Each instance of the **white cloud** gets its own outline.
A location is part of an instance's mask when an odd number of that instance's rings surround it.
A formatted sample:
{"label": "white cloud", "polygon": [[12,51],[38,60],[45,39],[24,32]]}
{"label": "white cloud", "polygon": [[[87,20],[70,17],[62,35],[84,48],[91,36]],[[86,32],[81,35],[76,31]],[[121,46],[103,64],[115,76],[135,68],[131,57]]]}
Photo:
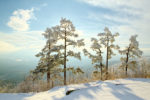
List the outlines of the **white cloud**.
{"label": "white cloud", "polygon": [[[96,12],[91,10],[89,13],[89,14],[88,18],[91,20],[98,21],[95,23],[100,23],[104,25],[105,26],[109,26],[113,33],[114,32],[119,32],[120,34],[119,39],[117,40],[120,45],[121,41],[125,42],[123,43],[128,43],[129,39],[131,35],[136,34],[138,35],[138,39],[140,43],[142,45],[147,42],[150,43],[149,36],[150,38],[150,33],[149,35],[150,30],[149,25],[150,27],[150,11],[149,13],[150,5],[149,7],[150,1],[148,0],[78,0],[86,3],[99,8],[100,9],[101,9],[99,12],[97,10]],[[108,12],[104,12],[102,11],[103,9],[107,9]],[[100,8],[104,8],[102,9]]]}
{"label": "white cloud", "polygon": [[29,20],[33,18],[34,18],[33,11],[35,10],[32,8],[33,9],[29,9],[23,10],[25,9],[19,9],[13,12],[12,16],[10,18],[9,22],[6,24],[14,30],[19,31],[27,31],[29,28]]}
{"label": "white cloud", "polygon": [[14,52],[20,50],[20,48],[15,46],[15,45],[2,41],[0,41],[0,53],[5,53]]}
{"label": "white cloud", "polygon": [[[11,47],[15,49],[13,50],[18,50],[16,49],[14,48],[17,47],[18,49],[19,47],[19,50],[30,50],[34,51],[33,50],[37,52],[41,50],[39,49],[42,49],[45,44],[45,40],[44,40],[42,35],[43,31],[29,31],[27,32],[13,32],[9,34],[7,33],[0,32],[0,41],[2,41],[6,44],[7,43],[9,43],[7,44],[7,48],[5,47],[6,48],[0,51],[1,53],[1,51],[5,52],[5,49],[8,49],[9,48],[9,44],[13,45],[15,45],[15,47],[12,47],[14,46],[10,46]],[[4,48],[4,45],[3,46]]]}
{"label": "white cloud", "polygon": [[17,62],[22,62],[24,60],[20,59],[16,59]]}
{"label": "white cloud", "polygon": [[150,48],[141,48],[142,51],[150,51]]}
{"label": "white cloud", "polygon": [[134,11],[134,13],[138,14],[138,12],[142,11],[144,7],[145,8],[148,7],[148,6],[150,2],[149,0],[141,0],[143,1],[139,0],[78,0],[86,3],[87,3],[91,5],[99,7],[108,8],[114,10],[118,10],[126,12]]}
{"label": "white cloud", "polygon": [[45,7],[49,5],[46,3],[44,3],[40,6]]}
{"label": "white cloud", "polygon": [[[16,47],[20,49],[18,50],[25,50],[34,51],[36,53],[40,51],[44,46],[46,41],[45,40],[43,36],[42,37],[42,33],[45,31],[30,31],[20,32],[14,31],[16,32],[8,33],[10,34],[6,33],[0,32],[0,41],[2,41],[6,43],[10,44],[14,46],[14,48]],[[78,34],[80,39],[86,37],[84,34],[82,30],[76,30],[75,34],[76,33]],[[61,43],[64,43],[63,40],[58,41]],[[10,46],[7,46],[7,50],[9,47]],[[14,51],[17,50],[19,49],[14,49]],[[4,48],[3,51],[4,52],[5,52]],[[1,49],[0,53],[2,51]],[[81,52],[81,47],[80,50]],[[72,48],[71,46],[70,48]]]}
{"label": "white cloud", "polygon": [[149,55],[150,51],[150,48],[139,48],[143,51],[143,55]]}

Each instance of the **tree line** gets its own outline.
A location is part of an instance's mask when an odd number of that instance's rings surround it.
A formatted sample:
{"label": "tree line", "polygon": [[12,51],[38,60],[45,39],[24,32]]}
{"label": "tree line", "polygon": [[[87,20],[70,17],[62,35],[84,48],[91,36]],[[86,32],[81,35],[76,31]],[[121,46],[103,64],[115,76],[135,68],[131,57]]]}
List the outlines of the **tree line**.
{"label": "tree line", "polygon": [[[128,68],[132,66],[136,66],[137,62],[136,62],[135,58],[140,57],[141,57],[142,53],[142,52],[139,48],[139,44],[137,40],[136,41],[137,35],[134,35],[130,37],[129,41],[129,45],[124,49],[120,49],[119,45],[115,45],[114,42],[115,42],[115,38],[119,36],[119,33],[112,34],[112,32],[108,29],[110,28],[105,27],[104,32],[100,33],[98,33],[97,38],[91,38],[91,48],[93,52],[87,51],[89,50],[83,46],[85,46],[84,39],[79,39],[79,37],[77,33],[75,33],[75,27],[71,21],[65,18],[60,19],[60,24],[50,28],[47,28],[43,34],[43,35],[45,39],[46,40],[45,45],[41,51],[37,54],[36,53],[36,57],[39,57],[40,59],[35,69],[31,71],[31,75],[32,74],[34,78],[32,79],[36,79],[40,76],[42,76],[46,75],[48,88],[51,81],[53,86],[55,81],[60,80],[62,80],[64,85],[68,84],[67,83],[67,71],[71,71],[74,74],[82,74],[84,73],[80,67],[75,68],[73,67],[69,67],[68,68],[67,63],[69,60],[68,56],[69,57],[73,57],[77,59],[81,60],[81,57],[80,52],[75,52],[75,50],[70,50],[69,47],[73,48],[77,48],[84,47],[83,51],[84,55],[89,57],[92,61],[92,63],[97,70],[92,73],[99,74],[100,76],[100,80],[107,80],[109,72],[108,73],[109,61],[113,56],[115,56],[114,50],[118,51],[122,56],[121,59],[121,66],[119,67],[123,68],[126,75],[127,77],[128,72]],[[106,56],[105,54],[106,59],[104,61],[104,58],[103,53],[106,52]],[[102,48],[106,48],[103,51]],[[63,78],[61,74],[61,73],[63,73]]]}

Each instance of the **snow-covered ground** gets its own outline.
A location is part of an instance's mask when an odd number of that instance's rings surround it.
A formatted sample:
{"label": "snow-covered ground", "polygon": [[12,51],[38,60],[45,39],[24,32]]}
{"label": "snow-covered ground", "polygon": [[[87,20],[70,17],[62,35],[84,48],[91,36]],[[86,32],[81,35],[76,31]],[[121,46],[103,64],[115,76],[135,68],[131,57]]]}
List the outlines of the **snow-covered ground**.
{"label": "snow-covered ground", "polygon": [[[14,94],[8,93],[0,94],[0,100],[150,100],[150,79],[141,79],[137,78],[139,79],[124,79],[112,80],[101,82],[103,81],[92,82],[84,84],[72,85],[60,87],[56,87],[48,91],[39,93],[22,93]],[[66,92],[69,90],[77,90],[75,91],[74,91],[68,95],[66,95]]]}

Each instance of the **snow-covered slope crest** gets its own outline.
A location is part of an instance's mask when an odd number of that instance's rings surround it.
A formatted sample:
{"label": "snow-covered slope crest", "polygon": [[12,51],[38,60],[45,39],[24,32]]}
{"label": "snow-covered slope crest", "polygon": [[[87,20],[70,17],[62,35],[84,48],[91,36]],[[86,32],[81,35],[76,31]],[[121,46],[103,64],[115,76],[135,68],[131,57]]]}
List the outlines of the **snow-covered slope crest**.
{"label": "snow-covered slope crest", "polygon": [[[144,79],[136,78],[138,79],[133,78],[131,79],[126,79],[110,80],[102,82],[102,81],[91,82],[89,83],[75,85],[71,85],[60,87],[56,87],[48,91],[39,93],[22,93],[14,94],[8,93],[0,94],[0,100],[150,100],[150,79]],[[70,90],[76,90],[74,91],[68,95],[66,95],[66,92]]]}

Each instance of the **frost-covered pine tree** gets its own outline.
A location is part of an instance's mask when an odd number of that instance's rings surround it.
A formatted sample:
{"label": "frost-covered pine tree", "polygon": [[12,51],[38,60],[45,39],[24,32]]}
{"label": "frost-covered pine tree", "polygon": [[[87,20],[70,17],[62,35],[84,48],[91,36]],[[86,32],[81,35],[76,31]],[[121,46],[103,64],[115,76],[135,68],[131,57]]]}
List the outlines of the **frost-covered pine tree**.
{"label": "frost-covered pine tree", "polygon": [[127,75],[128,67],[132,67],[133,66],[136,64],[136,61],[132,58],[141,57],[142,53],[142,52],[139,48],[139,44],[137,40],[136,41],[137,35],[132,35],[134,36],[131,36],[129,45],[123,50],[119,50],[119,51],[121,55],[125,55],[125,57],[121,57],[122,65],[123,68],[125,68],[125,73],[127,77]]}
{"label": "frost-covered pine tree", "polygon": [[66,63],[68,61],[67,57],[72,56],[70,57],[74,57],[80,60],[81,60],[80,53],[80,52],[75,53],[73,50],[69,50],[68,47],[71,46],[72,46],[72,48],[83,46],[84,46],[84,42],[83,42],[84,40],[83,39],[77,40],[75,39],[78,38],[78,34],[75,33],[75,28],[71,21],[66,19],[67,18],[62,18],[60,21],[60,25],[57,27],[59,27],[58,34],[59,32],[58,36],[59,34],[59,39],[63,41],[63,42],[60,46],[63,51],[64,56],[63,57],[64,61],[63,66],[64,64],[64,85],[66,85],[66,66],[67,68]]}
{"label": "frost-covered pine tree", "polygon": [[[96,64],[93,66],[97,69],[100,69],[101,75],[100,77],[102,81],[103,68],[102,59],[102,52],[101,47],[102,49],[101,42],[101,41],[95,38],[91,38],[91,42],[92,42],[91,48],[95,53],[96,54],[92,54],[85,49],[83,49],[83,51],[86,57],[87,55],[91,60],[92,58],[92,64]],[[98,73],[98,71],[94,71],[93,73]]]}
{"label": "frost-covered pine tree", "polygon": [[106,49],[106,80],[108,76],[108,60],[112,58],[113,55],[115,55],[113,51],[113,49],[117,49],[116,50],[120,48],[118,47],[120,46],[116,45],[113,44],[115,40],[115,37],[119,36],[119,33],[112,34],[110,30],[106,27],[105,28],[103,33],[99,33],[98,36],[99,36],[102,43]]}
{"label": "frost-covered pine tree", "polygon": [[46,40],[46,44],[42,50],[42,51],[35,56],[40,57],[40,60],[38,65],[34,71],[36,73],[40,72],[44,73],[42,74],[47,73],[47,82],[49,86],[50,82],[51,74],[52,76],[54,71],[59,69],[60,70],[59,68],[58,68],[61,63],[62,65],[62,61],[60,57],[61,55],[62,54],[58,51],[60,50],[59,46],[56,45],[58,39],[58,35],[57,30],[56,32],[57,27],[53,27],[51,28],[47,28],[45,32],[46,33],[43,33],[44,36]]}

